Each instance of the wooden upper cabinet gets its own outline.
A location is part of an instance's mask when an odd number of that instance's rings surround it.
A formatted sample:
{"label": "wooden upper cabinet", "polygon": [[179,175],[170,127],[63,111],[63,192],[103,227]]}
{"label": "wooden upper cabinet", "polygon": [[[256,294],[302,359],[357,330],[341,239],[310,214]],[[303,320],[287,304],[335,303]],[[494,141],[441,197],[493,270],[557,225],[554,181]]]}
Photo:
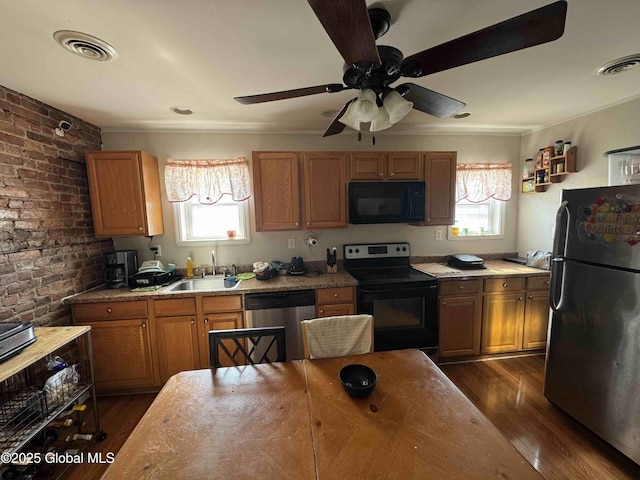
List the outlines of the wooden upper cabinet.
{"label": "wooden upper cabinet", "polygon": [[300,228],[300,199],[298,157],[296,152],[253,152],[254,202],[256,218],[256,231],[266,231],[295,230]]}
{"label": "wooden upper cabinet", "polygon": [[95,235],[99,237],[113,237],[143,235],[156,235],[164,233],[157,158],[143,151],[91,151],[86,154],[86,163]]}
{"label": "wooden upper cabinet", "polygon": [[390,180],[401,180],[403,181],[422,180],[422,154],[419,152],[396,152],[386,154],[387,166],[387,178]]}
{"label": "wooden upper cabinet", "polygon": [[426,186],[426,217],[424,225],[450,225],[454,224],[455,218],[455,192],[456,166],[457,156],[456,152],[426,152],[424,159],[424,175]]}
{"label": "wooden upper cabinet", "polygon": [[302,153],[303,163],[304,187],[304,228],[334,228],[347,226],[346,185],[346,154],[340,153],[320,152],[322,153]]}
{"label": "wooden upper cabinet", "polygon": [[391,180],[408,181],[415,180],[417,181],[422,179],[421,152],[392,152],[386,153],[364,152],[350,153],[350,180]]}
{"label": "wooden upper cabinet", "polygon": [[372,152],[359,152],[350,154],[350,180],[383,180],[386,174],[384,154]]}

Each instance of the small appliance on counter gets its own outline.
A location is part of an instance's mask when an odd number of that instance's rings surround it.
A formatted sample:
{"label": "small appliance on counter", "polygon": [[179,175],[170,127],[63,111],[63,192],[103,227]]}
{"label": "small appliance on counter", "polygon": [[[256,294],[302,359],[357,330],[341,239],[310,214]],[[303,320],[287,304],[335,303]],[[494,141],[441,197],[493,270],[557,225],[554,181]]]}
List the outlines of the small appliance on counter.
{"label": "small appliance on counter", "polygon": [[36,341],[36,337],[34,331],[34,327],[32,322],[4,322],[0,324],[0,363],[8,359]]}
{"label": "small appliance on counter", "polygon": [[455,254],[449,256],[448,263],[450,266],[461,269],[485,269],[486,267],[482,258],[473,255],[465,254]]}
{"label": "small appliance on counter", "polygon": [[253,271],[255,274],[257,280],[268,280],[276,276],[277,272],[272,263],[268,262],[255,262],[253,265]]}
{"label": "small appliance on counter", "polygon": [[150,260],[142,263],[138,272],[129,278],[129,287],[134,288],[169,284],[174,278],[174,271],[170,272],[165,271],[163,264],[157,260]]}
{"label": "small appliance on counter", "polygon": [[109,288],[116,288],[127,287],[130,279],[138,270],[137,250],[119,250],[105,255],[106,267],[102,278]]}
{"label": "small appliance on counter", "polygon": [[292,257],[290,266],[289,270],[289,274],[294,275],[304,275],[305,273],[305,267],[304,262],[302,257]]}

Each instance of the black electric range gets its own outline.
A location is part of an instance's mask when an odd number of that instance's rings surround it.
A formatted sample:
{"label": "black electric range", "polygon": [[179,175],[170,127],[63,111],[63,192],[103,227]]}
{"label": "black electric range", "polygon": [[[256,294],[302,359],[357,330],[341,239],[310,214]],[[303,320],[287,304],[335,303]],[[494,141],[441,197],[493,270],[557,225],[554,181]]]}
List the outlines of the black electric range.
{"label": "black electric range", "polygon": [[437,278],[414,269],[410,265],[411,252],[409,243],[405,242],[392,243],[364,244],[348,244],[343,246],[344,269],[358,281],[357,292],[357,312],[374,315],[374,346],[376,351],[409,348],[432,348],[437,346]]}

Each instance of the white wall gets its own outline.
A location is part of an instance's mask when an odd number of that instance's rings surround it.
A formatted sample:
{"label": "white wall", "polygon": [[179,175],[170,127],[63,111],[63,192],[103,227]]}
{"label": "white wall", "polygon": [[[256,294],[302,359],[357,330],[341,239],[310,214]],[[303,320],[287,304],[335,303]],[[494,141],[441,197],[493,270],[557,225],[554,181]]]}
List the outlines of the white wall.
{"label": "white wall", "polygon": [[524,256],[527,250],[551,250],[554,230],[555,214],[560,202],[562,189],[570,189],[601,186],[607,185],[608,171],[607,158],[602,156],[605,151],[637,145],[640,145],[640,98],[631,101],[544,129],[522,137],[519,168],[514,168],[521,172],[525,159],[534,157],[538,149],[551,145],[557,140],[571,141],[573,146],[577,146],[577,172],[564,177],[562,182],[548,186],[546,192],[542,193],[520,195],[517,230],[517,251]]}
{"label": "white wall", "polygon": [[[373,151],[396,150],[423,151],[458,151],[458,163],[514,163],[513,175],[514,195],[507,205],[506,233],[503,239],[487,240],[435,241],[435,227],[416,227],[405,225],[356,225],[344,229],[316,230],[320,244],[312,250],[303,245],[304,230],[272,233],[255,232],[255,219],[251,211],[252,244],[233,246],[221,245],[216,247],[218,264],[248,264],[260,260],[276,260],[289,261],[292,256],[302,256],[307,260],[322,260],[326,247],[337,246],[340,253],[344,243],[399,241],[410,241],[413,255],[441,255],[464,252],[473,253],[515,252],[519,179],[521,175],[520,156],[520,137],[484,135],[379,135],[375,147],[369,145],[368,137],[359,143],[353,132],[322,139],[321,135],[255,134],[192,132],[103,132],[103,149],[108,150],[143,150],[159,157],[161,181],[164,191],[164,164],[166,158],[181,159],[251,157],[251,152],[261,150],[283,151],[294,150],[321,151],[349,151],[360,150]],[[165,234],[154,238],[153,243],[162,245],[162,262],[184,266],[187,256],[192,255],[195,265],[210,264],[210,247],[177,247],[175,241],[173,211],[163,190]],[[149,239],[130,237],[116,240],[116,248],[136,248],[142,260],[153,258],[147,247]],[[287,249],[287,238],[296,238],[296,249]]]}

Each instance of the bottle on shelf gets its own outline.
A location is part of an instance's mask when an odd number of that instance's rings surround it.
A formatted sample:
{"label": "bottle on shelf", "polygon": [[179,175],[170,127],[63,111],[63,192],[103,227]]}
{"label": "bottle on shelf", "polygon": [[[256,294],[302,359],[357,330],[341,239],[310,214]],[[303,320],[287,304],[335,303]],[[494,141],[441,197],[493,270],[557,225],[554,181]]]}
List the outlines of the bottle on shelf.
{"label": "bottle on shelf", "polygon": [[571,147],[572,145],[570,141],[566,142],[565,142],[563,146],[563,155],[566,155],[568,151]]}
{"label": "bottle on shelf", "polygon": [[555,152],[554,150],[555,156],[561,156],[563,153],[564,141],[562,140],[557,140],[555,143]]}
{"label": "bottle on shelf", "polygon": [[534,176],[534,168],[533,159],[529,158],[525,160],[525,164],[523,168],[523,176],[522,178],[526,180]]}

